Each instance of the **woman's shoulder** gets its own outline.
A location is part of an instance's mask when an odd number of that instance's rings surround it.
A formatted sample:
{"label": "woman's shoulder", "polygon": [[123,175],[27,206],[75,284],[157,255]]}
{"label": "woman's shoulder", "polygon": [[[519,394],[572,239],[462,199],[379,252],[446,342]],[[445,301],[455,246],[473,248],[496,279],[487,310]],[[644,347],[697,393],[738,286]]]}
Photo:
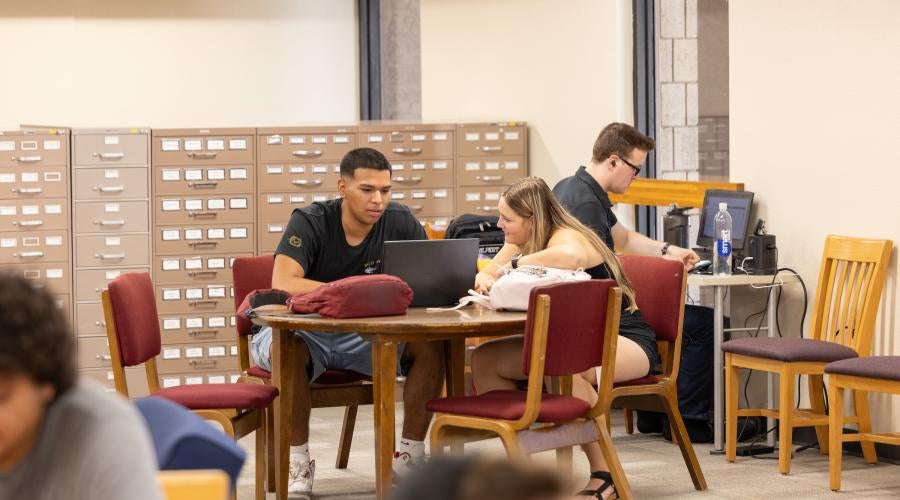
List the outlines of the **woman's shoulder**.
{"label": "woman's shoulder", "polygon": [[590,246],[590,242],[587,237],[577,230],[572,228],[560,227],[562,228],[557,228],[552,232],[547,246],[551,246],[555,244],[579,244],[585,246]]}

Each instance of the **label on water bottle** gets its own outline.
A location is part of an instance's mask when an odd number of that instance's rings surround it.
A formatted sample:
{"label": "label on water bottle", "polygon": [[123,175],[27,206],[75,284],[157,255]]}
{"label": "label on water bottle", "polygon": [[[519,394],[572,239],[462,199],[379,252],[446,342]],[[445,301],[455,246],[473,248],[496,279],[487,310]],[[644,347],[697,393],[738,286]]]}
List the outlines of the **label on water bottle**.
{"label": "label on water bottle", "polygon": [[730,231],[726,230],[722,230],[722,238],[716,240],[716,250],[717,254],[721,257],[726,258],[731,254],[732,249],[732,245],[730,235]]}

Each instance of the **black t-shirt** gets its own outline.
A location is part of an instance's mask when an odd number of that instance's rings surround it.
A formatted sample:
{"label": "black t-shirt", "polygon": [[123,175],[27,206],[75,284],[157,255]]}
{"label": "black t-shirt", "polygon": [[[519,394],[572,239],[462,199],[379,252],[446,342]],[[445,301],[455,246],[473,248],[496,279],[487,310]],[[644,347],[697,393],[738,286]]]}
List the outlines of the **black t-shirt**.
{"label": "black t-shirt", "polygon": [[382,269],[383,242],[390,240],[418,240],[427,239],[425,231],[406,206],[391,201],[362,243],[353,247],[347,243],[341,220],[341,198],[331,201],[317,202],[307,207],[294,210],[275,254],[283,254],[296,260],[304,268],[305,278],[323,282],[329,282],[356,275],[381,273]]}
{"label": "black t-shirt", "polygon": [[591,175],[587,171],[582,165],[574,175],[563,179],[554,186],[553,192],[566,210],[581,222],[595,231],[604,241],[610,249],[615,249],[611,229],[618,221],[612,209],[612,204],[607,194]]}

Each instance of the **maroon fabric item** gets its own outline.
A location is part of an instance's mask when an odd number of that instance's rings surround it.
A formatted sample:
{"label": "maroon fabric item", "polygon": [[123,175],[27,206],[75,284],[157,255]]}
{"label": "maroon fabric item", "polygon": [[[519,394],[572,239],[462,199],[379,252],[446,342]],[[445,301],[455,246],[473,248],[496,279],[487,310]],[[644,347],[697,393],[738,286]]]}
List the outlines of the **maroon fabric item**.
{"label": "maroon fabric item", "polygon": [[240,257],[235,259],[232,269],[233,273],[234,295],[235,306],[238,313],[236,317],[236,324],[238,335],[247,335],[251,333],[252,322],[240,313],[246,309],[241,305],[249,293],[258,289],[267,289],[271,288],[274,265],[274,255],[264,255],[254,257]]}
{"label": "maroon fabric item", "polygon": [[527,375],[530,370],[530,358],[532,347],[533,312],[538,295],[549,295],[551,302],[545,365],[545,375],[556,376],[575,374],[602,365],[605,325],[607,316],[606,305],[610,288],[617,286],[614,280],[586,280],[588,281],[562,283],[536,288],[531,291],[529,302],[529,313],[526,320],[523,356],[523,372]]}
{"label": "maroon fabric item", "polygon": [[288,306],[295,312],[304,314],[309,313],[318,313],[324,317],[341,318],[349,318],[400,315],[405,314],[413,298],[413,292],[406,282],[395,276],[383,274],[354,276],[327,283],[310,292],[292,297],[288,302]]}
{"label": "maroon fabric item", "polygon": [[[428,402],[426,406],[427,411],[509,420],[516,420],[523,415],[526,407],[527,391],[507,390],[497,390],[474,396],[460,396],[436,399]],[[539,416],[536,421],[544,423],[561,423],[568,422],[581,417],[591,408],[587,402],[572,396],[552,395],[544,394],[541,399]]]}
{"label": "maroon fabric item", "polygon": [[636,386],[643,385],[650,385],[655,384],[659,382],[659,378],[654,375],[646,375],[646,376],[633,380],[614,383],[614,387]]}
{"label": "maroon fabric item", "polygon": [[858,357],[858,353],[851,348],[836,343],[810,339],[756,337],[758,338],[744,338],[727,341],[722,344],[723,351],[738,354],[787,362],[811,361],[816,362],[828,362]]}
{"label": "maroon fabric item", "polygon": [[[267,289],[254,290],[246,295],[243,300],[237,308],[236,313],[238,317],[249,321],[253,318],[247,313],[253,309],[264,305],[275,304],[279,304],[284,305],[291,296],[288,292],[278,289],[267,288]],[[239,329],[238,333],[243,336],[252,332],[248,327],[244,333]]]}
{"label": "maroon fabric item", "polygon": [[896,381],[900,381],[900,356],[871,356],[866,357],[841,360],[830,363],[825,367],[825,373],[834,374],[840,374],[881,379]]}
{"label": "maroon fabric item", "polygon": [[154,393],[153,396],[159,396],[180,404],[192,410],[233,408],[242,409],[259,409],[268,407],[278,394],[278,390],[273,386],[260,384],[242,383],[232,384],[207,384],[178,386],[162,389]]}
{"label": "maroon fabric item", "polygon": [[625,273],[632,284],[638,307],[647,323],[656,334],[658,340],[675,341],[679,331],[679,322],[684,291],[682,286],[684,267],[682,262],[656,257],[632,255],[622,255],[620,261]]}
{"label": "maroon fabric item", "polygon": [[107,285],[109,294],[119,347],[119,352],[123,366],[133,366],[138,365],[161,353],[161,337],[154,289],[149,273],[128,273],[119,276]]}

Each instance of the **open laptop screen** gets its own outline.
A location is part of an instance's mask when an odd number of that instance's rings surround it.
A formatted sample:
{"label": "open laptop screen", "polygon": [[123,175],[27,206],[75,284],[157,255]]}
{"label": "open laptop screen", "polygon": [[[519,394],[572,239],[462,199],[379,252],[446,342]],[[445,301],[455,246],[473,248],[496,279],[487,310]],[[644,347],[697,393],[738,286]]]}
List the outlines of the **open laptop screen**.
{"label": "open laptop screen", "polygon": [[754,193],[747,191],[707,190],[705,194],[704,201],[700,217],[700,229],[698,233],[697,246],[711,250],[714,246],[714,220],[720,202],[728,203],[727,209],[732,218],[732,245],[735,250],[744,250],[749,224]]}
{"label": "open laptop screen", "polygon": [[400,278],[407,282],[414,292],[412,306],[448,306],[455,305],[461,297],[466,296],[469,288],[473,287],[477,268],[479,241],[477,238],[462,239],[389,241],[384,242],[383,272]]}

